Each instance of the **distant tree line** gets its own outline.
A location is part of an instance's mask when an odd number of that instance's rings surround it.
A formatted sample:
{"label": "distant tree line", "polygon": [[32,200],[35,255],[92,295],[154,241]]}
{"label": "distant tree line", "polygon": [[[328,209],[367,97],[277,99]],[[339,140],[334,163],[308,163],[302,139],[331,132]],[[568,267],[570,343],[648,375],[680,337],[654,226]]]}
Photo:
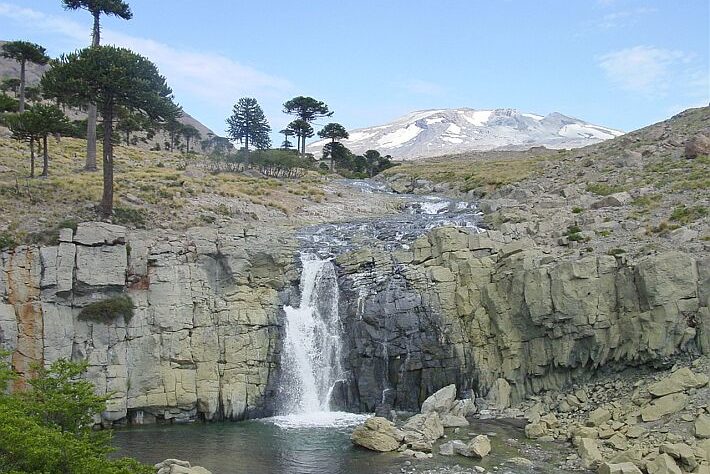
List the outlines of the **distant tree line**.
{"label": "distant tree line", "polygon": [[[302,169],[314,168],[315,160],[306,154],[306,140],[314,136],[313,122],[318,118],[331,117],[333,113],[327,104],[311,97],[298,96],[283,103],[283,112],[297,117],[278,133],[285,136],[280,148],[284,153],[273,153],[270,136],[271,128],[262,109],[255,98],[240,98],[234,106],[232,115],[227,120],[227,134],[232,140],[242,143],[244,147],[238,152],[239,160],[235,162],[232,158],[218,158],[216,167],[233,167],[241,171],[259,156],[262,160],[268,155],[265,151],[271,151],[271,156],[282,160],[280,170],[299,165]],[[331,140],[323,148],[319,169],[359,177],[370,177],[393,165],[390,156],[383,157],[375,150],[369,150],[363,155],[355,155],[339,141],[349,138],[349,134],[343,125],[330,121],[317,133],[320,138]],[[299,156],[300,160],[286,160],[290,153]],[[250,148],[254,148],[259,154],[253,156]],[[292,141],[290,137],[296,137],[295,149]],[[224,163],[233,163],[228,166]]]}

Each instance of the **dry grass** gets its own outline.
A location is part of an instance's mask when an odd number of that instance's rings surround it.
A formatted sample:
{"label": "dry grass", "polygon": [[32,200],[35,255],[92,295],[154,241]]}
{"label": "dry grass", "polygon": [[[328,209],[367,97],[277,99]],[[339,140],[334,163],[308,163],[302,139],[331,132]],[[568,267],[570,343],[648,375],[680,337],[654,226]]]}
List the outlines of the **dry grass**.
{"label": "dry grass", "polygon": [[[246,209],[253,214],[270,213],[288,215],[296,212],[304,204],[323,201],[324,197],[321,187],[325,179],[316,173],[312,173],[299,180],[284,180],[233,173],[213,174],[203,170],[196,164],[205,157],[189,157],[176,153],[148,151],[133,147],[115,146],[115,206],[124,212],[116,216],[122,224],[133,226],[168,226],[174,228],[184,228],[223,218],[237,218],[229,210],[227,214],[214,212],[221,203],[226,209]],[[59,143],[51,139],[49,144],[50,158],[49,177],[29,179],[29,151],[27,145],[7,138],[0,138],[0,233],[11,236],[16,242],[33,241],[33,235],[53,231],[60,222],[97,219],[95,207],[100,200],[102,189],[102,172],[89,173],[82,170],[85,141],[63,137]],[[36,170],[41,170],[41,158],[37,158]]]}
{"label": "dry grass", "polygon": [[464,192],[478,188],[488,192],[492,191],[501,186],[521,181],[533,176],[540,171],[544,162],[563,157],[563,153],[549,151],[542,154],[509,152],[506,156],[501,153],[499,157],[493,153],[486,154],[478,153],[448,156],[423,160],[415,162],[407,162],[393,168],[386,170],[383,174],[387,176],[398,174],[403,174],[416,179],[422,178],[438,183],[445,182],[453,185]]}

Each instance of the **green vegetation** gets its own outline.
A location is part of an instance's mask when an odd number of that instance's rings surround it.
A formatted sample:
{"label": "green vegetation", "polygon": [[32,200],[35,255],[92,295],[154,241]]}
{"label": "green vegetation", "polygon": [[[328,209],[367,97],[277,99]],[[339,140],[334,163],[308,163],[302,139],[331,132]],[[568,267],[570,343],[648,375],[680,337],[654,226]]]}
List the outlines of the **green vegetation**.
{"label": "green vegetation", "polygon": [[450,157],[448,156],[412,162],[403,163],[384,172],[385,176],[400,174],[416,179],[425,179],[438,183],[444,182],[452,184],[464,192],[476,189],[482,194],[493,191],[502,186],[521,181],[534,175],[538,172],[545,161],[560,157],[558,155],[550,153],[538,156],[527,156],[516,159],[490,159],[482,160],[476,159],[477,154]]}
{"label": "green vegetation", "polygon": [[333,113],[325,103],[311,97],[298,96],[289,100],[283,104],[283,113],[294,115],[298,118],[290,123],[287,128],[293,131],[298,139],[298,149],[302,158],[305,158],[306,139],[313,136],[313,129],[310,124],[317,118],[326,117],[331,117]]}
{"label": "green vegetation", "polygon": [[[71,105],[98,104],[104,124],[103,151],[103,190],[100,211],[104,216],[111,216],[113,209],[113,174],[114,170],[113,139],[113,127],[117,112],[121,108],[137,113],[141,113],[154,118],[170,119],[179,115],[180,110],[172,101],[172,91],[168,86],[164,77],[160,75],[155,65],[147,59],[127,49],[108,46],[97,46],[64,56],[43,76],[42,85],[47,94]],[[112,68],[105,68],[108,63]]]}
{"label": "green vegetation", "polygon": [[25,41],[14,41],[3,44],[0,50],[0,56],[20,62],[19,93],[19,102],[18,111],[21,113],[25,111],[26,67],[28,62],[41,65],[46,64],[49,60],[45,48],[37,44]]}
{"label": "green vegetation", "polygon": [[699,156],[692,160],[680,160],[670,157],[666,157],[660,160],[647,164],[644,168],[646,182],[660,189],[668,187],[673,192],[701,191],[710,189],[710,175],[707,170],[710,166],[710,157],[706,156]]}
{"label": "green vegetation", "polygon": [[619,256],[624,254],[627,252],[623,249],[617,248],[612,248],[614,249],[610,249],[607,253],[612,256]]}
{"label": "green vegetation", "polygon": [[708,215],[708,209],[702,205],[687,207],[684,204],[673,209],[670,218],[671,221],[677,222],[682,225],[686,225],[705,217]]}
{"label": "green vegetation", "polygon": [[568,226],[567,231],[565,234],[569,241],[579,242],[582,241],[589,241],[589,238],[585,238],[582,234],[581,228],[575,225],[571,226]]}
{"label": "green vegetation", "polygon": [[604,183],[592,183],[587,185],[586,190],[589,192],[602,196],[607,196],[616,193],[624,191],[626,189],[622,186],[615,185],[611,185]]}
{"label": "green vegetation", "polygon": [[145,228],[146,222],[144,214],[140,208],[124,207],[115,207],[114,209],[113,222],[117,224],[139,228]]}
{"label": "green vegetation", "polygon": [[109,298],[104,300],[92,303],[84,307],[79,314],[78,318],[82,320],[87,320],[109,324],[119,317],[122,317],[126,323],[133,317],[134,311],[134,305],[130,297],[123,295]]}
{"label": "green vegetation", "polygon": [[576,214],[582,213],[584,210],[583,208],[575,206],[575,207],[572,208],[572,212]]}
{"label": "green vegetation", "polygon": [[269,148],[271,141],[269,135],[271,129],[262,110],[255,98],[240,98],[234,106],[232,115],[227,119],[228,133],[229,137],[236,141],[244,142],[244,148],[248,153],[250,142],[257,150],[263,150]]}
{"label": "green vegetation", "polygon": [[78,364],[62,360],[55,361],[49,368],[37,366],[26,390],[16,390],[11,394],[7,394],[7,386],[16,376],[5,361],[7,354],[0,354],[0,472],[16,474],[28,473],[65,474],[147,474],[155,472],[153,468],[127,458],[112,460],[107,455],[113,450],[110,446],[110,432],[92,430],[93,418],[104,410],[107,397],[95,396],[93,384],[80,378],[87,368],[87,362]]}

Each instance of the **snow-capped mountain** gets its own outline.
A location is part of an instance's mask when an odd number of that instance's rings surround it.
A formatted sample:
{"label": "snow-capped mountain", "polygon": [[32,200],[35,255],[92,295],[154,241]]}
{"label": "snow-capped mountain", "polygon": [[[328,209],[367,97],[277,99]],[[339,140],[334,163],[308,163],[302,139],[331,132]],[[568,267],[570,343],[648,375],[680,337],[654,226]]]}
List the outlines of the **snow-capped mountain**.
{"label": "snow-capped mountain", "polygon": [[[369,149],[375,149],[384,155],[389,154],[396,159],[407,160],[470,151],[485,151],[497,149],[526,149],[536,146],[544,146],[550,148],[576,148],[620,136],[623,132],[596,125],[555,112],[544,116],[511,109],[479,110],[468,108],[438,109],[413,112],[388,124],[349,131],[350,138],[342,142],[354,153],[362,153]],[[308,145],[308,151],[319,157],[326,140],[321,140]]]}

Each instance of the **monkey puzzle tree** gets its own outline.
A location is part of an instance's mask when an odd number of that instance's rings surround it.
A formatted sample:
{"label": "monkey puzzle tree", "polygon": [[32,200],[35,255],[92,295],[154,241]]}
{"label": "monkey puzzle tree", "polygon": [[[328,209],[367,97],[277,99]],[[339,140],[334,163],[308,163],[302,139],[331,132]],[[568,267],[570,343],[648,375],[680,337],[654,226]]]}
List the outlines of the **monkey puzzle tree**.
{"label": "monkey puzzle tree", "polygon": [[46,94],[53,97],[59,97],[71,105],[95,103],[103,119],[103,192],[99,210],[106,217],[111,216],[113,209],[113,147],[112,138],[116,113],[121,108],[147,116],[154,120],[171,120],[181,113],[180,107],[173,102],[172,91],[153,63],[146,58],[127,49],[110,46],[97,46],[63,56],[43,78],[42,86]]}
{"label": "monkey puzzle tree", "polygon": [[29,177],[32,178],[35,176],[35,144],[39,139],[39,134],[35,122],[35,117],[27,112],[21,113],[6,114],[3,118],[4,123],[12,133],[12,138],[19,141],[23,141],[29,143],[30,153],[30,172]]}
{"label": "monkey puzzle tree", "polygon": [[53,105],[41,104],[36,104],[26,113],[34,116],[34,120],[35,129],[38,134],[38,139],[41,139],[43,154],[43,168],[41,176],[45,177],[48,176],[49,155],[48,150],[48,139],[49,135],[68,133],[72,130],[72,126],[65,114],[57,107]]}
{"label": "monkey puzzle tree", "polygon": [[[287,114],[296,115],[299,119],[304,121],[309,124],[317,118],[324,117],[329,117],[333,115],[326,104],[311,97],[298,96],[284,103],[283,108],[283,112]],[[305,138],[301,137],[302,138],[299,150],[302,156],[305,156]]]}
{"label": "monkey puzzle tree", "polygon": [[301,119],[296,119],[289,124],[287,128],[293,131],[297,138],[297,148],[299,152],[304,156],[305,152],[305,143],[306,139],[312,137],[314,133],[313,127],[307,122]]}
{"label": "monkey puzzle tree", "polygon": [[41,65],[47,64],[49,60],[45,48],[37,44],[25,41],[12,41],[2,45],[0,55],[6,58],[15,60],[20,63],[19,106],[19,112],[24,112],[25,108],[26,66],[28,62]]}
{"label": "monkey puzzle tree", "polygon": [[[100,18],[102,14],[110,16],[115,16],[127,20],[132,19],[132,14],[129,4],[121,0],[62,0],[63,5],[66,10],[77,10],[82,9],[87,11],[93,16],[92,41],[91,45],[95,47],[100,45]],[[85,169],[89,171],[94,171],[97,169],[96,162],[96,144],[97,108],[96,104],[90,103],[88,109],[87,132],[87,154],[86,158]]]}
{"label": "monkey puzzle tree", "polygon": [[256,149],[268,149],[271,143],[269,135],[271,128],[263,112],[255,98],[240,98],[233,108],[233,114],[226,121],[228,126],[227,131],[230,138],[244,143],[244,148],[248,153],[250,142]]}
{"label": "monkey puzzle tree", "polygon": [[279,133],[284,135],[284,140],[281,145],[283,149],[288,150],[293,146],[292,142],[289,139],[289,137],[294,136],[295,132],[288,128],[282,129]]}
{"label": "monkey puzzle tree", "polygon": [[[349,135],[345,128],[341,124],[335,123],[328,123],[318,132],[318,136],[325,139],[331,139],[331,144],[333,144],[337,141],[343,139],[347,139]],[[334,169],[334,160],[331,156],[331,171],[335,170]],[[324,151],[324,159],[327,155]]]}
{"label": "monkey puzzle tree", "polygon": [[185,138],[186,142],[186,153],[190,154],[190,144],[192,140],[199,140],[201,137],[201,133],[193,125],[187,124],[183,124],[183,126],[181,129],[181,135]]}

